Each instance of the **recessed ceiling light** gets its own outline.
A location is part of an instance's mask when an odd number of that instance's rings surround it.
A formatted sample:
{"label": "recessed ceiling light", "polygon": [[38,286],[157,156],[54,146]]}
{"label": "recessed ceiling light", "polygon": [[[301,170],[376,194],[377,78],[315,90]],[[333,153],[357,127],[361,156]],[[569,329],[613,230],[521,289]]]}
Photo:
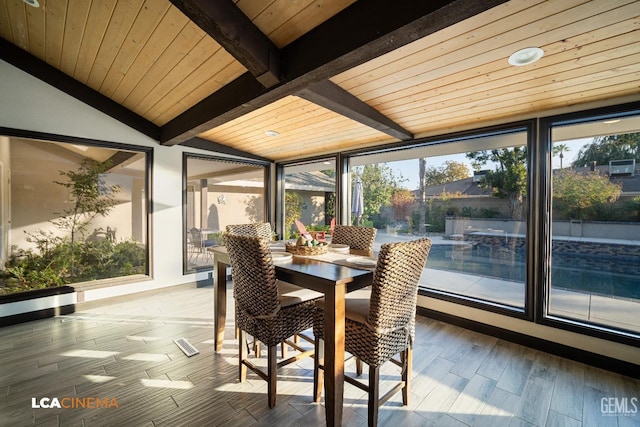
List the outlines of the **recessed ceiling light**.
{"label": "recessed ceiling light", "polygon": [[611,119],[613,120],[608,120],[603,122],[603,123],[608,124],[613,124],[617,123],[621,121],[620,119]]}
{"label": "recessed ceiling light", "polygon": [[23,0],[23,2],[30,6],[37,8],[40,6],[38,0]]}
{"label": "recessed ceiling light", "polygon": [[270,137],[274,137],[279,136],[279,133],[276,131],[271,130],[267,130],[266,132],[265,130],[265,135],[269,136]]}
{"label": "recessed ceiling light", "polygon": [[521,66],[528,65],[537,61],[543,56],[544,52],[542,49],[535,47],[530,47],[523,49],[519,50],[511,55],[508,60],[509,64],[515,66]]}

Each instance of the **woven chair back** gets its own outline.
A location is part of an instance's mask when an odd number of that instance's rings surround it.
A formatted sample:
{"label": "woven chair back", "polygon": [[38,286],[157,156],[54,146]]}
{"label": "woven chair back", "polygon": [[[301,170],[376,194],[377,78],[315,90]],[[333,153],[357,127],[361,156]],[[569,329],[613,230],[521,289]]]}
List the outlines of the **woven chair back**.
{"label": "woven chair back", "polygon": [[373,250],[377,229],[370,227],[340,225],[336,225],[333,232],[331,243],[338,244],[344,244],[349,245],[351,249],[368,251],[372,252]]}
{"label": "woven chair back", "polygon": [[430,239],[425,238],[412,241],[383,244],[379,253],[377,266],[374,275],[369,309],[368,326],[381,332],[403,328],[409,331],[413,335],[416,307],[418,285],[425,266],[432,243]]}
{"label": "woven chair back", "polygon": [[248,316],[256,318],[268,318],[276,315],[280,308],[278,292],[276,281],[275,269],[269,249],[269,239],[265,237],[246,236],[228,233],[224,237],[231,264],[234,290],[235,305]]}
{"label": "woven chair back", "polygon": [[272,233],[270,223],[266,222],[267,223],[252,223],[246,224],[228,225],[226,228],[227,233],[230,233],[238,235],[250,236],[267,238],[271,241]]}

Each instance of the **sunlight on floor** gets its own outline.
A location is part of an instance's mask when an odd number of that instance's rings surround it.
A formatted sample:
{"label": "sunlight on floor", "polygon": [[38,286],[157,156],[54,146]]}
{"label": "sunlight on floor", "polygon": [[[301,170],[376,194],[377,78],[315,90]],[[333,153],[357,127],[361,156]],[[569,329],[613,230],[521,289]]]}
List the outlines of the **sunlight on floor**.
{"label": "sunlight on floor", "polygon": [[190,389],[194,387],[193,383],[189,381],[179,381],[163,380],[145,379],[141,379],[142,384],[147,387],[156,388],[161,388],[184,389]]}
{"label": "sunlight on floor", "polygon": [[106,351],[90,350],[84,350],[80,349],[78,350],[74,350],[59,354],[62,356],[69,357],[94,358],[105,358],[117,355],[119,352]]}

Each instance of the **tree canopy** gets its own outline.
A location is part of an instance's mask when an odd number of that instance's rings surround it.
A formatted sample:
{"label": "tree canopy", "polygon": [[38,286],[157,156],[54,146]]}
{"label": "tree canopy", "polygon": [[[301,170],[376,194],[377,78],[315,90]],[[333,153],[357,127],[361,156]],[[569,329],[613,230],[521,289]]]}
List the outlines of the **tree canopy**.
{"label": "tree canopy", "polygon": [[570,149],[566,144],[560,143],[558,144],[554,144],[552,149],[552,153],[553,157],[558,156],[560,160],[560,169],[564,168],[563,167],[563,163],[564,153],[570,151]]}
{"label": "tree canopy", "polygon": [[578,173],[574,170],[567,169],[554,174],[553,181],[553,199],[554,209],[558,212],[560,217],[566,217],[566,219],[588,219],[594,208],[615,202],[619,197],[621,193],[621,184],[613,183],[609,181],[608,177],[601,175],[596,171],[585,174]]}
{"label": "tree canopy", "polygon": [[576,160],[571,164],[575,167],[583,167],[590,166],[595,161],[597,165],[608,165],[611,160],[640,159],[640,133],[630,133],[626,134],[620,134],[595,137],[592,142],[579,150]]}
{"label": "tree canopy", "polygon": [[60,171],[60,175],[67,178],[67,182],[55,181],[53,182],[68,189],[73,199],[71,207],[61,213],[55,212],[59,218],[49,221],[62,230],[69,231],[71,238],[71,242],[75,243],[78,233],[83,235],[92,221],[96,216],[106,217],[116,204],[115,195],[121,188],[117,185],[108,185],[102,177],[111,167],[111,162],[99,162],[89,159],[84,159],[77,171]]}
{"label": "tree canopy", "polygon": [[409,215],[409,210],[410,206],[414,203],[416,199],[415,195],[412,191],[405,189],[396,189],[393,193],[390,201],[393,208],[394,218],[396,220],[402,220],[406,219]]}
{"label": "tree canopy", "polygon": [[463,163],[452,161],[446,161],[443,165],[438,167],[432,166],[426,167],[425,174],[425,178],[426,186],[438,185],[456,181],[466,178],[470,176],[470,172],[467,166]]}
{"label": "tree canopy", "polygon": [[396,190],[405,179],[400,175],[396,176],[392,168],[384,163],[378,164],[369,164],[359,167],[355,167],[352,176],[352,187],[355,180],[356,175],[360,177],[363,184],[364,212],[361,220],[365,221],[369,220],[372,216],[381,212],[382,207],[390,205],[392,196]]}
{"label": "tree canopy", "polygon": [[487,151],[470,152],[465,155],[472,161],[472,165],[477,171],[490,162],[496,165],[494,171],[489,171],[483,177],[479,184],[482,188],[491,189],[496,197],[509,199],[509,206],[512,219],[521,219],[523,215],[523,202],[526,197],[527,183],[527,177],[526,160],[527,156],[526,147],[519,147],[505,148]]}

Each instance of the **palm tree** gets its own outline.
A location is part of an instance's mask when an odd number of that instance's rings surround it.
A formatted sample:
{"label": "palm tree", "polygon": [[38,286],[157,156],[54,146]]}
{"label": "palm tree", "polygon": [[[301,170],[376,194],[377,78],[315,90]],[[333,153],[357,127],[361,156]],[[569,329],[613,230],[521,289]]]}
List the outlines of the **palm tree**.
{"label": "palm tree", "polygon": [[555,157],[557,154],[560,159],[560,169],[564,168],[563,167],[563,157],[564,157],[563,153],[565,152],[569,152],[570,151],[569,147],[565,144],[557,144],[553,146],[552,155]]}
{"label": "palm tree", "polygon": [[425,224],[426,222],[426,208],[425,204],[426,200],[426,189],[427,157],[423,158],[419,158],[419,198],[420,220],[418,227],[419,233],[424,233],[426,230]]}

